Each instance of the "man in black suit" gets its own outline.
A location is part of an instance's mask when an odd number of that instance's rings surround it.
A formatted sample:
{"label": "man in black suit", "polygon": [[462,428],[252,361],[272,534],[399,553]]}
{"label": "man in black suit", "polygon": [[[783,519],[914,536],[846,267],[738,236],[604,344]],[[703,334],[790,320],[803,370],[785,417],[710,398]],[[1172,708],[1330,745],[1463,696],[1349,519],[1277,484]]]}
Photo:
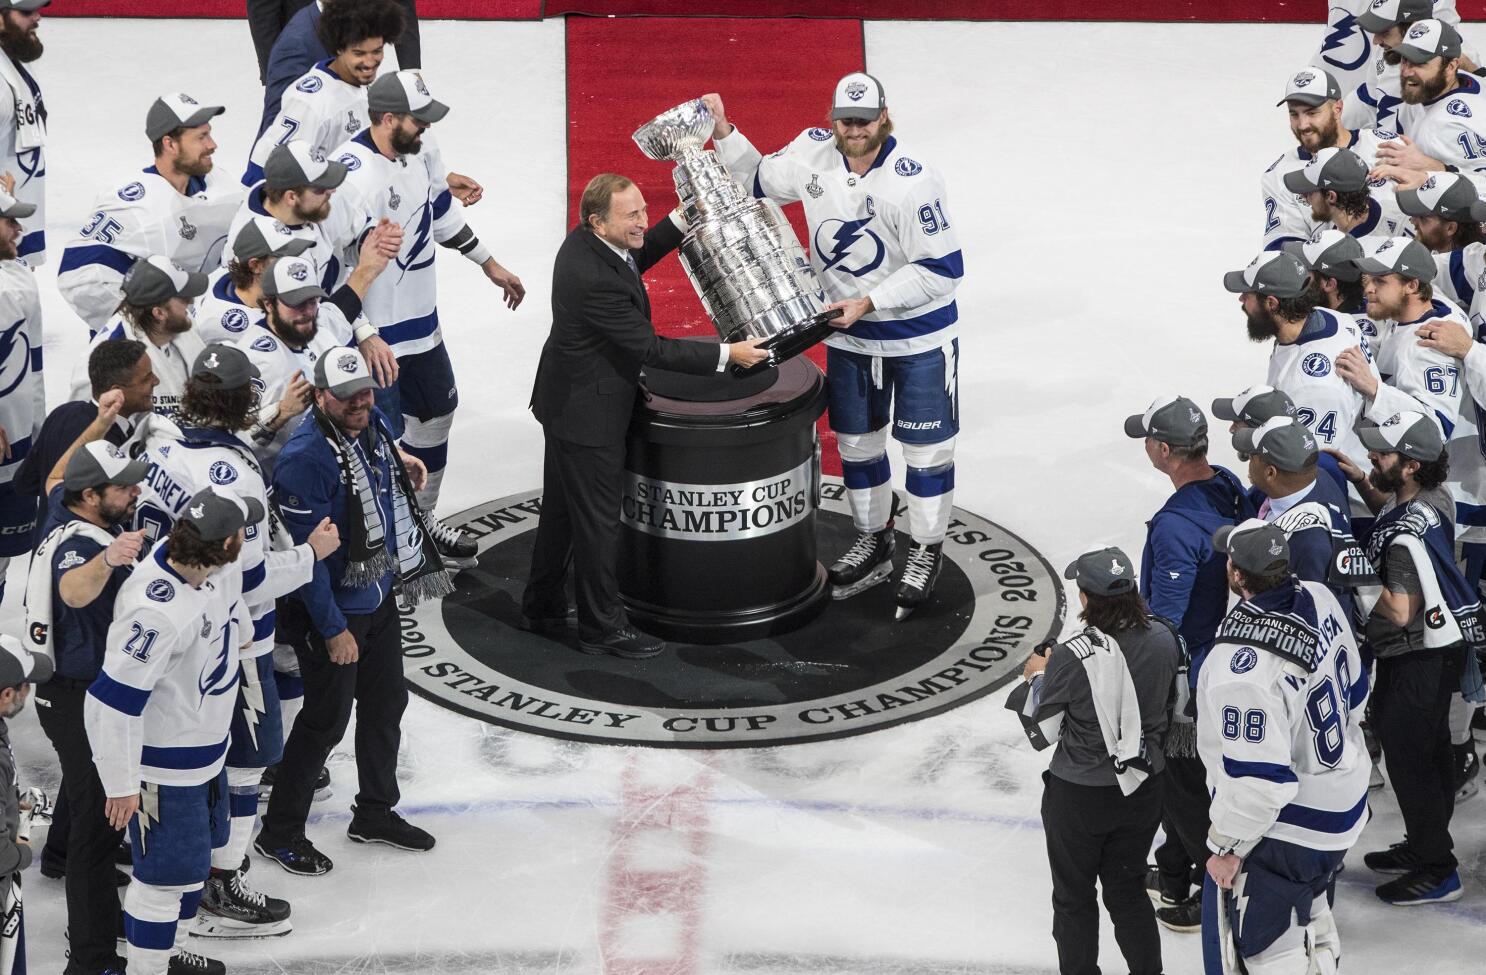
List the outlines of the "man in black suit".
{"label": "man in black suit", "polygon": [[650,302],[640,275],[677,247],[685,233],[675,214],[647,230],[647,209],[640,189],[624,176],[603,173],[589,182],[580,204],[580,225],[569,234],[556,256],[552,290],[553,325],[541,356],[530,404],[545,433],[543,504],[528,583],[522,602],[523,626],[536,631],[556,630],[569,623],[565,586],[569,564],[574,564],[580,650],[640,659],[661,653],[664,642],[633,629],[620,603],[615,572],[625,440],[643,365],[702,375],[723,370],[729,362],[750,366],[767,358],[757,341],[718,345],[661,338],[650,324]]}

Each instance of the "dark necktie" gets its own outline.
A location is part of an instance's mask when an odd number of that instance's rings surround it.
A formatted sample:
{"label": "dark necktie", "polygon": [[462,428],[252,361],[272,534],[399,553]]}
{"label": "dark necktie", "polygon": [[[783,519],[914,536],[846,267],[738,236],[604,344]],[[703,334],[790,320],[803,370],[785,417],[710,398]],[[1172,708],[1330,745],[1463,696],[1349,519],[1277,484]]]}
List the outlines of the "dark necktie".
{"label": "dark necktie", "polygon": [[636,262],[631,252],[627,250],[625,252],[625,259],[630,269],[638,279],[641,276]]}

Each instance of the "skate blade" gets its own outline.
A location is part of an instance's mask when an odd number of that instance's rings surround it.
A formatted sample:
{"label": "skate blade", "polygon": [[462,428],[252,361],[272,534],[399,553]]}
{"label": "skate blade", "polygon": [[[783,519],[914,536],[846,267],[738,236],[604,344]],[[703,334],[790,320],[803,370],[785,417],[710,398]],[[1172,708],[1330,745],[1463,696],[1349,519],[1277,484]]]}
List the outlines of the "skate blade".
{"label": "skate blade", "polygon": [[911,616],[918,607],[916,606],[909,606],[897,605],[895,612],[895,622],[900,622],[905,620]]}
{"label": "skate blade", "polygon": [[270,924],[248,924],[213,916],[209,917],[198,915],[190,931],[191,935],[204,938],[222,940],[244,940],[286,936],[293,931],[292,922],[288,919]]}
{"label": "skate blade", "polygon": [[850,598],[878,585],[891,577],[893,567],[891,562],[884,562],[867,575],[850,586],[833,586],[831,594],[833,600],[842,600]]}

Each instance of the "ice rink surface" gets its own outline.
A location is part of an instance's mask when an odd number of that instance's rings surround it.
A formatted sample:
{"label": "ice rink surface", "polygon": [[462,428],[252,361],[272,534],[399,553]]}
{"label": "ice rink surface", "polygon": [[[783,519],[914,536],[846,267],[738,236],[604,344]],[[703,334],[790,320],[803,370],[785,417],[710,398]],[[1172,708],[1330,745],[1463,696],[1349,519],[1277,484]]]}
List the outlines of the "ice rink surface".
{"label": "ice rink surface", "polygon": [[[422,856],[353,845],[344,837],[355,774],[348,750],[332,757],[335,797],[317,806],[309,835],[337,864],[325,878],[294,878],[259,858],[250,877],[263,890],[293,901],[294,934],[266,941],[194,943],[238,972],[722,973],[1036,973],[1056,971],[1040,803],[1042,768],[998,694],[940,716],[852,739],[755,751],[675,752],[574,744],[508,732],[413,699],[405,722],[402,812],[438,836],[438,848]],[[886,83],[900,140],[945,170],[965,253],[958,503],[1019,533],[1059,567],[1083,548],[1114,543],[1138,557],[1147,518],[1170,492],[1119,423],[1163,393],[1183,393],[1203,404],[1263,380],[1266,349],[1247,343],[1236,298],[1221,290],[1220,273],[1249,263],[1262,228],[1257,176],[1292,140],[1277,101],[1286,73],[1309,59],[1322,28],[1212,25],[868,23],[866,66]],[[547,332],[551,259],[565,231],[563,23],[424,23],[425,77],[453,110],[438,131],[446,160],[487,188],[469,221],[529,289],[525,306],[510,314],[476,270],[447,255],[439,261],[442,317],[462,388],[442,509],[447,513],[540,484],[541,435],[525,409],[539,348]],[[55,403],[87,332],[55,293],[55,261],[101,187],[150,162],[141,119],[156,94],[178,90],[230,107],[215,127],[218,165],[239,174],[262,102],[244,23],[49,19],[43,24],[47,52],[38,70],[50,112],[49,201],[52,262],[41,271],[49,387]],[[1477,973],[1486,954],[1486,797],[1459,809],[1454,830],[1467,896],[1453,905],[1405,910],[1382,906],[1355,852],[1336,900],[1346,972]],[[60,887],[31,868],[25,879],[31,971],[59,971],[64,915]],[[12,724],[23,780],[54,786],[50,751],[30,711]],[[1395,803],[1381,792],[1360,848],[1375,849],[1402,837]],[[1169,973],[1200,972],[1197,937],[1162,933]],[[1106,972],[1125,971],[1106,924],[1101,951]],[[20,575],[13,571],[4,622],[15,627]],[[614,146],[613,169],[639,157],[627,143]],[[705,63],[697,63],[697,95],[710,89]],[[1215,460],[1231,465],[1233,452],[1218,442]]]}

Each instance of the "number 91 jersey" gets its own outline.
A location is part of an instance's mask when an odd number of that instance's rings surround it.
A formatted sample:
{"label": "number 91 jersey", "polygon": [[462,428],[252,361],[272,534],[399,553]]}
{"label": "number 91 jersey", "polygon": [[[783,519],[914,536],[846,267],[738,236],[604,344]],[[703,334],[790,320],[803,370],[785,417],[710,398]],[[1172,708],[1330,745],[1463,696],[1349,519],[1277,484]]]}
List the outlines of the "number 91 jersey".
{"label": "number 91 jersey", "polygon": [[1232,613],[1248,612],[1262,620],[1268,614],[1281,614],[1319,636],[1319,661],[1313,673],[1275,652],[1222,633],[1204,663],[1197,684],[1198,748],[1214,797],[1210,809],[1213,833],[1239,841],[1254,841],[1265,836],[1319,850],[1348,849],[1366,824],[1366,794],[1371,765],[1360,727],[1369,684],[1346,614],[1324,584],[1293,581],[1236,606]]}

